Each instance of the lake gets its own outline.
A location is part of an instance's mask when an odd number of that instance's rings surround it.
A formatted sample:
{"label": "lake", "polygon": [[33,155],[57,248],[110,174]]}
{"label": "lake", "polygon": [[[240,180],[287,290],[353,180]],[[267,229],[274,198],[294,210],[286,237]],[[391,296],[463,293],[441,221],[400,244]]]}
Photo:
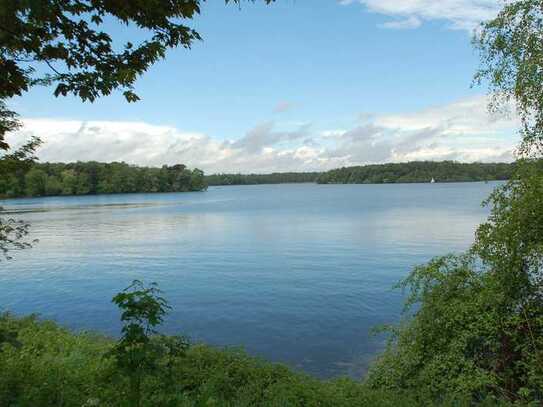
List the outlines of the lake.
{"label": "lake", "polygon": [[402,293],[391,288],[415,266],[435,256],[465,250],[472,242],[475,229],[489,212],[480,205],[498,183],[452,183],[448,184],[326,185],[305,184],[216,187],[199,193],[110,195],[6,200],[0,204],[32,223],[32,237],[40,240],[33,249],[14,253],[14,260],[0,263],[0,295],[2,307],[19,314],[36,313],[74,329],[98,330],[109,335],[117,335],[119,331],[118,313],[111,301],[112,296],[135,279],[158,282],[173,309],[162,329],[166,333],[185,334],[194,340],[221,346],[243,346],[250,354],[281,362],[323,378],[345,375],[361,377],[374,357],[383,347],[383,337],[370,336],[371,328],[380,324],[397,322],[402,308]]}

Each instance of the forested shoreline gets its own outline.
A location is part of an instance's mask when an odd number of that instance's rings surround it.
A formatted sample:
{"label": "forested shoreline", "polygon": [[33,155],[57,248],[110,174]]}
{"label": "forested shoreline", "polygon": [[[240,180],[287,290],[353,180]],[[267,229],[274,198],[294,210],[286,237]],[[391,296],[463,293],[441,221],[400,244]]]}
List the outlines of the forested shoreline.
{"label": "forested shoreline", "polygon": [[193,191],[201,191],[207,189],[203,171],[196,169],[189,169],[184,165],[180,164],[158,168],[152,167],[141,167],[121,162],[106,163],[92,162],[78,162],[74,163],[33,163],[29,165],[19,165],[15,170],[0,178],[0,197],[5,198],[68,195],[87,195],[121,193],[185,192]]}
{"label": "forested shoreline", "polygon": [[318,177],[317,182],[321,184],[370,184],[393,183],[420,183],[429,182],[433,179],[437,182],[465,182],[488,181],[502,181],[509,180],[514,172],[515,164],[511,163],[462,163],[451,161],[436,162],[432,161],[416,161],[418,162],[399,163],[346,167],[336,169],[323,173]]}
{"label": "forested shoreline", "polygon": [[275,184],[290,183],[314,183],[322,173],[318,172],[287,172],[283,173],[275,172],[277,173],[265,174],[228,174],[224,173],[218,174],[214,174],[205,176],[206,182],[211,186],[245,185]]}
{"label": "forested shoreline", "polygon": [[503,180],[510,179],[514,169],[514,163],[462,163],[451,161],[414,161],[405,163],[394,163],[347,167],[339,168],[324,172],[295,172],[264,174],[215,174],[204,176],[209,186],[248,185],[294,183],[345,184],[413,183],[422,183],[429,182],[433,179],[437,182],[467,182]]}
{"label": "forested shoreline", "polygon": [[381,164],[340,168],[324,172],[292,172],[264,174],[218,174],[206,175],[199,169],[190,169],[182,164],[158,167],[142,167],[121,162],[103,163],[92,161],[69,163],[18,163],[16,168],[0,178],[0,198],[33,197],[67,195],[87,195],[121,193],[146,193],[204,191],[209,186],[255,185],[293,183],[342,184],[420,183],[429,182],[433,179],[437,182],[466,182],[504,180],[510,179],[516,164],[504,163],[460,163],[451,161],[435,162],[431,161]]}

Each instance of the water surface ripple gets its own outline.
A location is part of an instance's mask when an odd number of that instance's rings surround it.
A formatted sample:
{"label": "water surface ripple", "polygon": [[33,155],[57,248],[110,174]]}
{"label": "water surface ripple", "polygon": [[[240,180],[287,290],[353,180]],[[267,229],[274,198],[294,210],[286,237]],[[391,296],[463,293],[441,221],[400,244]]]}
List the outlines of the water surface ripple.
{"label": "water surface ripple", "polygon": [[384,341],[368,334],[373,326],[397,321],[402,307],[402,294],[390,288],[408,273],[412,267],[434,256],[463,250],[472,242],[474,230],[489,212],[480,205],[497,183],[455,183],[447,184],[364,185],[321,185],[305,184],[229,187],[214,187],[203,193],[112,195],[9,200],[0,202],[14,216],[21,216],[32,223],[32,237],[41,240],[33,249],[16,253],[13,261],[0,263],[0,298],[4,308],[23,314],[35,312],[75,329],[95,329],[113,335],[119,332],[118,314],[109,299],[136,278],[159,283],[174,308],[164,327],[165,332],[186,334],[194,340],[219,345],[241,345],[252,354],[288,364],[320,377],[347,375],[360,378]]}

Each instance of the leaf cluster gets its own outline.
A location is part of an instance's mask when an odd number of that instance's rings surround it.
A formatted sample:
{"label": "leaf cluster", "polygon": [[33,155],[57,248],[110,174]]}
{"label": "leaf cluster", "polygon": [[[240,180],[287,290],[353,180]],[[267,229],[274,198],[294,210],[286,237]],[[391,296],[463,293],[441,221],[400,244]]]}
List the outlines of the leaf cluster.
{"label": "leaf cluster", "polygon": [[483,24],[473,41],[481,56],[481,65],[475,77],[475,82],[479,84],[487,83],[493,98],[491,109],[495,111],[506,110],[510,102],[514,104],[522,122],[521,134],[523,141],[519,151],[522,155],[543,154],[543,82],[541,78],[543,74],[543,0],[518,0],[507,3],[497,17]]}
{"label": "leaf cluster", "polygon": [[[97,97],[110,94],[114,88],[124,89],[124,95],[128,101],[135,101],[139,98],[132,92],[134,81],[154,63],[164,57],[167,49],[178,46],[190,47],[194,41],[202,39],[198,33],[179,21],[190,19],[200,12],[200,1],[137,1],[121,2],[102,0],[39,0],[2,1],[0,11],[0,99],[20,94],[36,84],[55,85],[55,96],[73,94],[84,100],[94,101]],[[133,25],[150,32],[150,38],[138,44],[127,42],[118,50],[111,35],[102,29],[106,17],[114,18],[123,25]],[[45,74],[36,68],[39,63],[45,64],[50,72]]]}

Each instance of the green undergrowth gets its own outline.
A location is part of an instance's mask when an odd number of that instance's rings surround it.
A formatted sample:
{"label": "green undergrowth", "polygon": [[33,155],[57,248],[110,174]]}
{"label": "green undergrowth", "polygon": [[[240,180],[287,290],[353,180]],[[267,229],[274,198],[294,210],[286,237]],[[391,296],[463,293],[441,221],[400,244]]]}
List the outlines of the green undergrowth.
{"label": "green undergrowth", "polygon": [[[390,406],[394,407],[428,405],[415,394],[399,394],[369,389],[361,382],[345,378],[329,381],[321,381],[278,364],[274,364],[249,356],[241,350],[218,349],[204,345],[188,345],[182,353],[165,352],[160,355],[154,371],[143,378],[141,406]],[[93,406],[129,406],[129,378],[119,370],[112,352],[117,341],[92,333],[73,333],[50,321],[41,321],[35,317],[17,318],[6,313],[0,319],[0,405],[4,407]],[[151,340],[160,348],[167,349],[171,337],[156,335]],[[443,405],[468,405],[457,400]],[[486,405],[498,405],[490,402]]]}

